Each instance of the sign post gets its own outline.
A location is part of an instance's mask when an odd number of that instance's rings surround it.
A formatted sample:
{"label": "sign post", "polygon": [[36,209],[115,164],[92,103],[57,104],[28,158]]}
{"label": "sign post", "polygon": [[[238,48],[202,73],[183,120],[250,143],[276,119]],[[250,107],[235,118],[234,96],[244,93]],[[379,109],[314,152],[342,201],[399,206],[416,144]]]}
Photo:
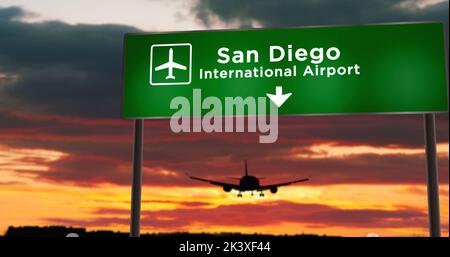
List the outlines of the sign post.
{"label": "sign post", "polygon": [[142,180],[142,172],[143,150],[144,126],[144,119],[136,119],[134,122],[134,135],[133,158],[133,163],[132,186],[131,208],[130,237],[140,237],[140,222],[141,202]]}
{"label": "sign post", "polygon": [[435,119],[435,115],[431,113],[426,113],[428,114],[424,114],[424,129],[426,153],[427,182],[428,205],[429,227],[429,232],[431,237],[441,237],[440,218],[439,195],[439,190],[438,173],[436,151]]}
{"label": "sign post", "polygon": [[[126,34],[124,38],[123,93],[122,117],[135,120],[131,225],[131,236],[139,236],[139,228],[142,169],[143,119],[154,119],[169,118],[182,111],[177,109],[180,105],[185,106],[189,117],[204,117],[211,113],[221,117],[228,116],[234,117],[233,108],[226,108],[227,99],[245,99],[275,102],[278,115],[396,114],[424,114],[430,236],[440,236],[438,185],[434,113],[448,113],[448,83],[443,22],[422,22],[347,26],[330,26],[297,28],[200,31],[148,34]],[[248,107],[244,116],[258,115],[260,110]]]}

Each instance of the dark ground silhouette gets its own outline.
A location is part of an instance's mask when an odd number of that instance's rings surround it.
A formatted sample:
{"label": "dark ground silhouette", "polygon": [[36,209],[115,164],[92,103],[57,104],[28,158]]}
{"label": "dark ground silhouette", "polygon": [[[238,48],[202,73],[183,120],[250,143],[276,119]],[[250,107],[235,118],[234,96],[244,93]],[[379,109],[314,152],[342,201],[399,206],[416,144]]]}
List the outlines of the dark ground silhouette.
{"label": "dark ground silhouette", "polygon": [[[26,226],[16,227],[10,226],[3,236],[6,237],[65,237],[70,233],[75,233],[80,237],[129,237],[129,233],[104,230],[92,231],[88,231],[84,228],[57,226],[45,226],[41,227],[37,226]],[[221,238],[225,238],[236,237],[252,239],[258,238],[259,239],[284,238],[309,237],[319,237],[319,235],[300,234],[298,235],[276,235],[254,234],[226,233],[199,233],[177,232],[172,233],[149,233],[141,234],[141,237],[150,238],[175,238],[180,239],[187,238],[191,239],[214,238],[220,239]]]}

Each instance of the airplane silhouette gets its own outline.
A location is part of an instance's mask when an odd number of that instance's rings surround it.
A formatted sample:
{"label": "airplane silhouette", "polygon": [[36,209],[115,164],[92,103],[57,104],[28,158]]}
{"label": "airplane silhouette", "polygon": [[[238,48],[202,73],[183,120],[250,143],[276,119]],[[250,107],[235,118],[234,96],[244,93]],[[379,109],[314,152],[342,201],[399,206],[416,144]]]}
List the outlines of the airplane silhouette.
{"label": "airplane silhouette", "polygon": [[223,182],[215,181],[188,175],[189,179],[197,180],[210,183],[211,184],[219,186],[222,186],[225,192],[229,192],[233,189],[239,191],[237,197],[242,197],[242,192],[251,191],[253,196],[253,191],[257,191],[260,192],[260,197],[264,197],[263,191],[268,190],[274,194],[278,191],[278,187],[285,186],[296,183],[304,182],[310,180],[307,178],[282,183],[265,185],[260,185],[259,180],[262,179],[248,174],[247,161],[245,159],[245,175],[240,178],[232,178],[235,179],[239,179],[239,184],[232,184]]}
{"label": "airplane silhouette", "polygon": [[171,47],[169,50],[169,61],[155,68],[155,71],[163,70],[164,69],[168,69],[168,75],[164,78],[167,79],[175,79],[175,76],[173,76],[173,69],[179,69],[184,70],[188,69],[184,66],[173,61],[173,50]]}

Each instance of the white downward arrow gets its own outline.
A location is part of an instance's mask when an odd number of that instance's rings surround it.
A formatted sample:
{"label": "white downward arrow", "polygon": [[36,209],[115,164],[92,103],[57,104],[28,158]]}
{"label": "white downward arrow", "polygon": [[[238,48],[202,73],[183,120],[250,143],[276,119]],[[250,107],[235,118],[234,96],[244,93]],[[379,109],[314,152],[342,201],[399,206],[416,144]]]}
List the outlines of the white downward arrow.
{"label": "white downward arrow", "polygon": [[283,91],[281,86],[277,86],[276,89],[275,95],[273,94],[266,93],[268,94],[266,94],[270,99],[278,108],[282,106],[285,101],[293,94],[291,93],[283,94],[282,90]]}

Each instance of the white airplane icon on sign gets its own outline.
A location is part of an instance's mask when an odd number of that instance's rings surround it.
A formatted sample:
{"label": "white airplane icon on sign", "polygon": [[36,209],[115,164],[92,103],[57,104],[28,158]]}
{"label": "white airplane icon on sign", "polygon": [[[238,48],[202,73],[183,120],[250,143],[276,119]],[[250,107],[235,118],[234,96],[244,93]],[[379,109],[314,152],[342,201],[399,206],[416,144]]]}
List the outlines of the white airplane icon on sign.
{"label": "white airplane icon on sign", "polygon": [[187,69],[186,66],[179,64],[173,61],[173,50],[171,47],[169,50],[169,61],[155,68],[155,71],[163,70],[164,69],[168,69],[168,75],[164,78],[167,79],[175,79],[175,77],[173,74],[173,69],[178,69],[185,70]]}

